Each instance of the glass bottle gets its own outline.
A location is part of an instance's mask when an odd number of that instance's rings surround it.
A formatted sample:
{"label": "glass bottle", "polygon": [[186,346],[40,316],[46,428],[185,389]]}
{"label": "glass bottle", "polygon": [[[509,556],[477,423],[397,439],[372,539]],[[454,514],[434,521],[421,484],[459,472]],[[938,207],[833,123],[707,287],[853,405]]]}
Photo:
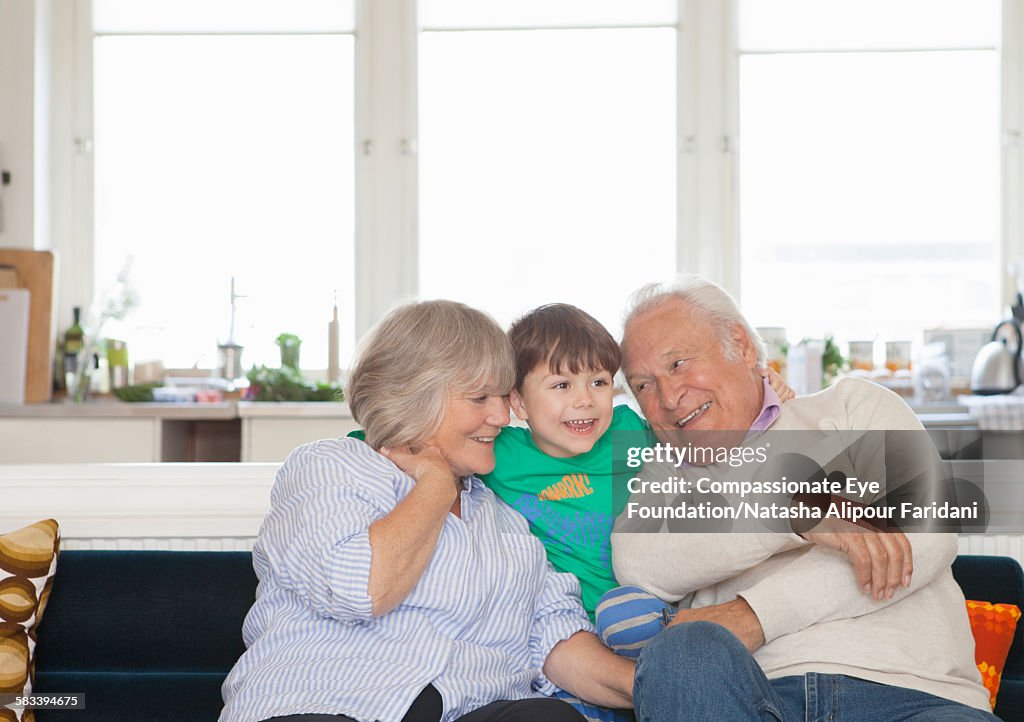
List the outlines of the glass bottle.
{"label": "glass bottle", "polygon": [[65,331],[63,344],[64,354],[64,367],[65,373],[74,373],[77,369],[78,357],[83,345],[84,333],[80,324],[81,318],[81,307],[75,306],[73,309],[73,324]]}

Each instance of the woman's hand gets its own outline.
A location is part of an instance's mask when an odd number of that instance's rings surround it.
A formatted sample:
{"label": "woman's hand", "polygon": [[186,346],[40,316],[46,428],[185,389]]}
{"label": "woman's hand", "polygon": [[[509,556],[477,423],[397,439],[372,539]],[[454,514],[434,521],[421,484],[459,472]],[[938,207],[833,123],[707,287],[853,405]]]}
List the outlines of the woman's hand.
{"label": "woman's hand", "polygon": [[796,397],[795,392],[777,372],[770,368],[760,367],[759,371],[762,377],[767,379],[769,384],[779,397],[780,401],[784,403]]}
{"label": "woman's hand", "polygon": [[380,453],[391,461],[419,484],[423,484],[443,490],[449,490],[453,492],[452,501],[457,493],[457,480],[448,461],[438,447],[430,445],[418,449],[414,452],[407,448],[381,448]]}

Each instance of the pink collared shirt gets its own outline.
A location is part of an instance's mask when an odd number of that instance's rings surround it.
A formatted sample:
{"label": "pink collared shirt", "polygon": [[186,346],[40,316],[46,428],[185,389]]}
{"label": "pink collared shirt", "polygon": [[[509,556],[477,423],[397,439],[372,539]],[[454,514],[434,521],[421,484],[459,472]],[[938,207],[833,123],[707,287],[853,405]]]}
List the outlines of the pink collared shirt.
{"label": "pink collared shirt", "polygon": [[763,378],[764,392],[762,409],[750,427],[750,431],[758,432],[767,430],[775,421],[781,413],[781,402],[778,395],[771,386],[767,378]]}

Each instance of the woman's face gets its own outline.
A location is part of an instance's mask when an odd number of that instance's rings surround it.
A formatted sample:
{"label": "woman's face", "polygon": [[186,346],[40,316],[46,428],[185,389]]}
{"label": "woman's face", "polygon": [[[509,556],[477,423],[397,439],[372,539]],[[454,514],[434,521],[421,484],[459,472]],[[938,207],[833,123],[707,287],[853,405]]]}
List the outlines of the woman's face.
{"label": "woman's face", "polygon": [[494,441],[501,428],[510,423],[508,397],[482,391],[470,394],[452,394],[439,429],[433,438],[428,441],[439,448],[457,477],[488,473],[495,468]]}

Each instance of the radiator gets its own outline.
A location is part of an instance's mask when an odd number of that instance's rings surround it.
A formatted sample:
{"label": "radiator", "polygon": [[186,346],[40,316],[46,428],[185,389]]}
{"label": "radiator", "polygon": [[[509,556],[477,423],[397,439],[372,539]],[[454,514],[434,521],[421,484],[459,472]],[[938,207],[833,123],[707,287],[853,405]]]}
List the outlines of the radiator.
{"label": "radiator", "polygon": [[1024,534],[991,535],[971,534],[960,535],[959,544],[959,553],[964,554],[1007,556],[1013,558],[1024,566]]}
{"label": "radiator", "polygon": [[66,538],[61,539],[61,548],[65,550],[155,550],[186,551],[251,551],[256,537],[237,538],[215,537],[204,537],[144,538]]}

